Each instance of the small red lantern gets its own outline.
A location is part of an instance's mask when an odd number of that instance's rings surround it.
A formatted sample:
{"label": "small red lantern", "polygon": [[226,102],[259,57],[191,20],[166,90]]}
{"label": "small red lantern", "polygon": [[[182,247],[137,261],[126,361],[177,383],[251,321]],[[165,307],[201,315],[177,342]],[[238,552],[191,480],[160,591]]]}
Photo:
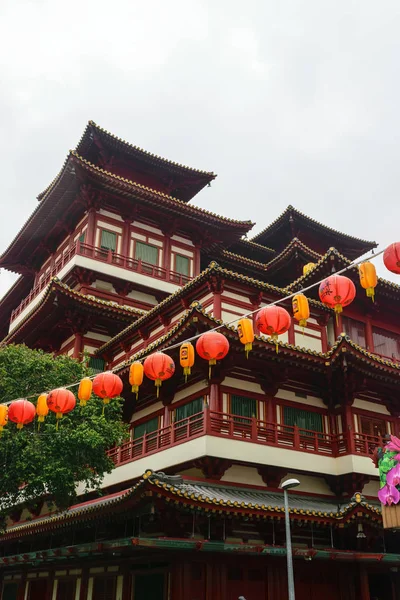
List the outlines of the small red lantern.
{"label": "small red lantern", "polygon": [[356,293],[356,289],[352,280],[344,276],[338,275],[332,275],[321,282],[319,289],[319,296],[321,301],[326,305],[334,309],[336,314],[340,314],[345,306],[349,305],[354,300]]}
{"label": "small red lantern", "polygon": [[17,428],[22,429],[24,425],[32,422],[35,418],[36,413],[36,409],[34,404],[24,399],[18,399],[9,405],[8,415],[8,419],[13,422],[17,423]]}
{"label": "small red lantern", "polygon": [[256,319],[256,324],[259,330],[264,334],[269,336],[274,340],[276,347],[276,352],[278,352],[278,336],[281,335],[289,330],[291,323],[291,318],[288,312],[283,308],[277,305],[270,305],[262,308],[258,311]]}
{"label": "small red lantern", "polygon": [[229,348],[229,343],[226,337],[222,334],[216,331],[210,331],[201,335],[196,344],[196,350],[200,357],[208,361],[209,365],[209,377],[211,374],[211,367],[216,364],[217,360],[221,360],[228,354]]}
{"label": "small red lantern", "polygon": [[388,270],[396,274],[400,274],[400,242],[396,242],[398,243],[393,243],[386,248],[383,255],[383,260],[385,265]]}
{"label": "small red lantern", "polygon": [[166,354],[161,352],[157,352],[147,357],[144,362],[143,366],[145,375],[150,379],[154,381],[157,389],[157,397],[159,397],[159,389],[162,384],[162,382],[172,377],[175,371],[175,364],[172,358]]}
{"label": "small red lantern", "polygon": [[104,412],[104,406],[110,402],[110,399],[120,395],[123,389],[123,383],[120,377],[115,374],[111,371],[105,371],[107,372],[100,373],[94,378],[92,390],[94,394],[95,394],[103,399],[103,414]]}
{"label": "small red lantern", "polygon": [[65,388],[58,388],[51,391],[47,398],[47,404],[50,410],[56,414],[57,423],[56,427],[58,430],[59,421],[63,415],[69,413],[75,408],[76,404],[76,399],[73,393]]}

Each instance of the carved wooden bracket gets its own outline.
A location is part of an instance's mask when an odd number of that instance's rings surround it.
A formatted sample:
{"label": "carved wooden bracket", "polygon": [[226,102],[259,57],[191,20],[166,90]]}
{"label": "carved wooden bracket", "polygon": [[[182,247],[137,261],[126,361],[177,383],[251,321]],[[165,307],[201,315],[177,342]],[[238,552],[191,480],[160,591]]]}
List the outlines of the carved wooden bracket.
{"label": "carved wooden bracket", "polygon": [[202,471],[204,478],[209,479],[220,480],[225,473],[232,465],[232,461],[225,459],[210,457],[206,456],[194,461],[194,466]]}
{"label": "carved wooden bracket", "polygon": [[328,485],[334,494],[339,497],[345,496],[346,497],[351,497],[358,491],[362,492],[363,488],[371,479],[371,477],[360,473],[350,473],[338,476],[326,475],[325,479]]}
{"label": "carved wooden bracket", "polygon": [[269,487],[274,488],[278,488],[282,479],[287,475],[287,469],[274,466],[260,466],[257,470],[262,479],[268,488]]}

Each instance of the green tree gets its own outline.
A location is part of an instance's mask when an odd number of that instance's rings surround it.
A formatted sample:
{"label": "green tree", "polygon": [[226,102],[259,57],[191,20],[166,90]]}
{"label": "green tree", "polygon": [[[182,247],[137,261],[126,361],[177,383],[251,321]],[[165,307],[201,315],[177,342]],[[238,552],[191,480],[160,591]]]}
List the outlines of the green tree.
{"label": "green tree", "polygon": [[[77,406],[72,412],[63,417],[57,432],[55,415],[50,412],[39,432],[37,421],[17,431],[15,423],[8,422],[0,439],[0,515],[4,517],[11,513],[16,504],[29,505],[44,497],[61,509],[71,505],[76,498],[76,484],[81,484],[87,489],[98,489],[105,474],[111,472],[113,464],[106,454],[107,449],[121,442],[127,435],[127,427],[122,420],[122,399],[115,399],[106,407],[104,417],[102,413],[102,399],[92,397],[85,407]],[[34,402],[40,393],[76,382],[91,373],[85,362],[81,363],[67,356],[54,357],[39,350],[32,350],[23,345],[11,345],[0,349],[0,402],[35,395],[30,400]],[[77,394],[77,388],[72,388],[73,393]]]}

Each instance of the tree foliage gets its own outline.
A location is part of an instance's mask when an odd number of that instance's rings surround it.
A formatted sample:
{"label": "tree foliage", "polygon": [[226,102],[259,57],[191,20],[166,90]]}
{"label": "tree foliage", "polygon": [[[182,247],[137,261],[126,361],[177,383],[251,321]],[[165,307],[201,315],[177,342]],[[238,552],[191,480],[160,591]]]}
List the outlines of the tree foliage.
{"label": "tree foliage", "polygon": [[[28,506],[44,496],[61,509],[71,505],[76,497],[76,487],[78,483],[86,489],[98,489],[104,475],[112,470],[113,464],[106,454],[106,450],[116,444],[120,444],[127,434],[127,429],[122,420],[122,399],[113,399],[102,416],[103,400],[92,397],[85,407],[79,407],[79,400],[75,409],[63,417],[57,432],[55,414],[49,413],[39,432],[37,421],[19,430],[9,421],[0,439],[0,513],[3,517],[12,512],[15,505],[22,502]],[[76,382],[90,373],[85,362],[81,363],[67,356],[54,357],[39,350],[32,350],[23,345],[11,345],[0,349],[0,402],[35,395],[30,400],[34,402],[40,393]],[[77,394],[77,388],[70,390]]]}

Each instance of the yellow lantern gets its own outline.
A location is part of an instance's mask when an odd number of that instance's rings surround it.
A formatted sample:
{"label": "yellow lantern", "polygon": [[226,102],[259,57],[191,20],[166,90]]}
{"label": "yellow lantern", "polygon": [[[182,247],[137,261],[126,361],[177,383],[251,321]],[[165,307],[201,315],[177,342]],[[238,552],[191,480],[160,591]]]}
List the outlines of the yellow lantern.
{"label": "yellow lantern", "polygon": [[181,344],[180,351],[180,364],[183,369],[183,373],[185,377],[185,382],[187,381],[187,377],[191,374],[191,368],[193,367],[195,358],[195,353],[193,345],[189,342]]}
{"label": "yellow lantern", "polygon": [[43,393],[38,397],[38,399],[36,405],[36,413],[38,417],[38,420],[39,424],[38,428],[40,428],[40,423],[44,422],[45,418],[48,414],[49,413],[49,409],[47,403],[47,394]]}
{"label": "yellow lantern", "polygon": [[82,379],[79,385],[78,392],[78,398],[80,401],[80,406],[85,406],[87,402],[91,397],[93,384],[92,380],[88,377]]}
{"label": "yellow lantern", "polygon": [[243,318],[238,321],[238,325],[237,327],[239,339],[241,343],[245,345],[245,349],[246,357],[247,359],[249,353],[252,349],[252,344],[254,340],[254,336],[253,321],[248,318]]}
{"label": "yellow lantern", "polygon": [[310,312],[308,300],[305,295],[300,293],[295,295],[292,299],[292,305],[294,317],[302,328],[306,327],[307,323],[307,319],[310,317]]}
{"label": "yellow lantern", "polygon": [[374,301],[375,289],[378,281],[375,266],[371,262],[367,261],[359,265],[359,271],[360,283],[362,287],[366,290],[366,295]]}
{"label": "yellow lantern", "polygon": [[315,266],[315,263],[310,262],[303,266],[303,276],[308,274]]}
{"label": "yellow lantern", "polygon": [[136,394],[136,400],[138,397],[139,387],[143,382],[144,372],[144,368],[142,363],[138,361],[131,363],[129,374],[129,382],[132,387],[132,392]]}
{"label": "yellow lantern", "polygon": [[4,404],[0,404],[0,436],[2,432],[5,425],[7,424],[8,420],[8,406]]}

